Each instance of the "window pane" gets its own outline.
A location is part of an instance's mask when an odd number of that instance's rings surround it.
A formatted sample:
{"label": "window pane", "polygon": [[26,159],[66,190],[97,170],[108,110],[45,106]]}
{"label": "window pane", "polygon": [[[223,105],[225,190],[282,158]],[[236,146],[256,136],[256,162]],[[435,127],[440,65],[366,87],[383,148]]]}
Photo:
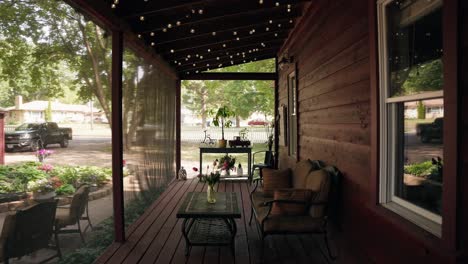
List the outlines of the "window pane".
{"label": "window pane", "polygon": [[[396,124],[403,129],[397,129],[397,141],[402,143],[397,144],[396,154],[397,168],[396,167],[395,192],[396,196],[432,212],[441,215],[442,196],[443,142],[443,98],[427,100],[413,102],[399,103],[397,108],[402,109],[397,116],[401,116],[402,111],[405,118],[398,118],[403,126]],[[432,109],[438,109],[434,112]]]}
{"label": "window pane", "polygon": [[[389,68],[389,97],[410,95],[425,92],[441,90],[443,86],[443,68],[442,57],[443,53],[442,44],[442,10],[435,0],[427,1],[423,5],[421,1],[395,1],[386,6],[387,22],[388,68]],[[427,7],[432,5],[433,8]]]}

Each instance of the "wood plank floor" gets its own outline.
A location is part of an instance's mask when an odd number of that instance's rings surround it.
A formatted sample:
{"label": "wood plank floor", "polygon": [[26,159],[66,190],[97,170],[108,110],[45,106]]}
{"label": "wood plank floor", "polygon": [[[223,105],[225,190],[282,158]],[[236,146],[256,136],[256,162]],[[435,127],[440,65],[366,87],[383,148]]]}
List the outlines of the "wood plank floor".
{"label": "wood plank floor", "polygon": [[156,200],[140,218],[127,229],[127,240],[124,244],[114,243],[97,259],[95,263],[201,263],[302,263],[328,263],[324,254],[323,247],[320,243],[320,237],[314,237],[310,235],[286,235],[268,236],[265,241],[265,253],[263,261],[260,257],[260,248],[261,244],[258,231],[255,224],[249,225],[248,222],[250,215],[249,183],[242,181],[221,181],[216,188],[220,192],[238,192],[242,206],[242,217],[236,220],[238,229],[235,242],[235,257],[231,253],[229,247],[193,247],[189,257],[184,256],[185,243],[181,230],[182,220],[176,218],[176,213],[186,194],[192,191],[205,191],[207,187],[196,179],[184,181],[177,181],[168,186],[167,190]]}

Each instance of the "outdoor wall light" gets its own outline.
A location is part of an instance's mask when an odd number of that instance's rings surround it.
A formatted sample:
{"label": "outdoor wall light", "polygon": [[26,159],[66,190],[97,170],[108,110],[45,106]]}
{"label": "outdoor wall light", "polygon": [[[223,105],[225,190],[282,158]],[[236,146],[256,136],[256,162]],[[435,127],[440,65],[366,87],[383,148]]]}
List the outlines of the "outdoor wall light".
{"label": "outdoor wall light", "polygon": [[288,53],[284,53],[280,59],[279,58],[278,65],[279,69],[281,70],[288,64],[290,64],[294,62],[294,58],[293,56],[289,56]]}

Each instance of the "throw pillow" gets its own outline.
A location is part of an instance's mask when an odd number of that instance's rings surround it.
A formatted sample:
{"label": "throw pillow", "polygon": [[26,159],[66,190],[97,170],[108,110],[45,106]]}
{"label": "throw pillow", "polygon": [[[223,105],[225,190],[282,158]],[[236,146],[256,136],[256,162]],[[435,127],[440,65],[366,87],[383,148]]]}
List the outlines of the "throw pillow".
{"label": "throw pillow", "polygon": [[274,200],[292,200],[304,202],[303,204],[287,203],[273,203],[271,214],[274,215],[283,215],[292,216],[305,215],[309,205],[311,199],[312,193],[310,190],[302,189],[282,189],[274,191]]}
{"label": "throw pillow", "polygon": [[310,171],[314,170],[314,165],[310,162],[311,161],[307,159],[301,161],[297,163],[296,164],[293,171],[292,182],[292,187],[295,188],[304,188],[306,178]]}
{"label": "throw pillow", "polygon": [[279,189],[290,188],[291,186],[291,171],[289,168],[282,170],[276,170],[267,168],[263,168],[262,170],[263,180],[263,191],[266,196],[272,196],[274,191],[274,190]]}

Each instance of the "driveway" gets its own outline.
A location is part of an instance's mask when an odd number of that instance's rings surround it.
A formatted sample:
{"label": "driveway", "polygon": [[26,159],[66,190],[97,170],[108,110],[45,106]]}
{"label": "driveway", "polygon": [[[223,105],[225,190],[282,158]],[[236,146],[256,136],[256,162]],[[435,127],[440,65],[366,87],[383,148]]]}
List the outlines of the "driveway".
{"label": "driveway", "polygon": [[[61,148],[59,144],[48,145],[47,148],[55,152],[48,157],[45,160],[46,163],[54,165],[73,165],[90,166],[111,167],[112,163],[111,149],[111,137],[109,136],[81,135],[73,136],[73,140],[69,141],[69,144],[68,148]],[[37,161],[36,153],[28,151],[18,151],[5,153],[5,160],[6,164],[12,164],[25,161]]]}

